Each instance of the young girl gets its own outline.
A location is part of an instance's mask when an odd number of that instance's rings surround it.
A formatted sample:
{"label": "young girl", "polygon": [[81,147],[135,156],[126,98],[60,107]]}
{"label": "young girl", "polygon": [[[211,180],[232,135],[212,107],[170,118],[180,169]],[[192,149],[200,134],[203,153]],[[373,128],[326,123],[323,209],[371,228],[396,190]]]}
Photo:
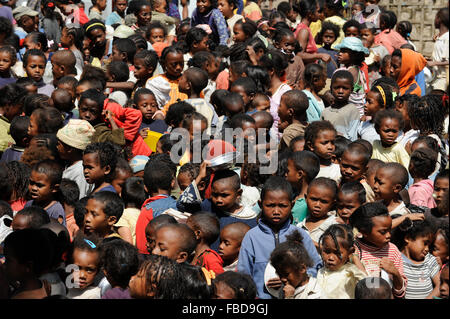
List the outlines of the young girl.
{"label": "young girl", "polygon": [[83,55],[82,53],[84,36],[83,31],[80,27],[73,25],[66,25],[62,30],[60,42],[62,47],[70,50],[74,53],[76,60],[76,67],[82,70],[84,66]]}
{"label": "young girl", "polygon": [[334,72],[338,67],[338,51],[332,49],[332,46],[335,42],[339,35],[339,26],[336,25],[330,22],[323,22],[322,25],[321,31],[317,34],[316,39],[317,37],[317,43],[322,45],[317,52],[320,53],[324,53],[330,55],[331,57],[330,61],[326,64],[327,66],[327,78],[331,79]]}
{"label": "young girl", "polygon": [[196,27],[190,29],[187,33],[184,41],[186,45],[186,51],[187,51],[184,55],[184,72],[188,68],[188,64],[189,60],[193,57],[196,52],[203,51],[207,51],[209,48],[208,39],[209,41],[208,33],[200,27]]}
{"label": "young girl", "polygon": [[143,50],[135,54],[134,59],[134,75],[137,80],[131,96],[133,98],[136,91],[141,88],[144,88],[146,83],[148,79],[152,77],[155,71],[158,66],[158,57],[156,53],[152,50]]}
{"label": "young girl", "polygon": [[316,177],[328,177],[334,180],[338,183],[340,182],[341,176],[339,164],[335,164],[331,161],[335,148],[336,131],[333,125],[328,121],[316,121],[309,124],[305,130],[305,149],[313,152],[320,158],[320,171]]}
{"label": "young girl", "polygon": [[210,52],[206,51],[201,51],[195,53],[192,59],[187,65],[191,67],[196,67],[200,68],[204,70],[208,73],[208,83],[206,87],[202,90],[204,97],[205,101],[210,101],[211,94],[216,90],[216,81],[219,71],[219,64],[214,54]]}
{"label": "young girl", "polygon": [[393,102],[392,93],[389,86],[380,83],[379,85],[373,86],[366,96],[366,102],[364,106],[364,116],[369,119],[365,121],[361,121],[357,131],[358,137],[359,138],[366,140],[373,144],[374,141],[380,139],[380,135],[376,132],[374,124],[374,119],[377,112],[381,110],[393,108]]}
{"label": "young girl", "polygon": [[284,285],[283,289],[284,299],[320,299],[322,296],[322,291],[315,277],[308,275],[306,271],[308,267],[311,267],[312,263],[311,259],[303,245],[302,236],[299,232],[295,230],[291,234],[286,236],[286,241],[278,245],[273,251],[270,256],[270,263],[275,269],[277,274]]}
{"label": "young girl", "polygon": [[417,49],[415,45],[411,42],[411,38],[412,26],[411,22],[407,21],[401,21],[397,23],[396,31],[414,48],[414,51],[417,51]]}
{"label": "young girl", "polygon": [[49,107],[44,109],[40,108],[33,111],[30,118],[30,123],[28,129],[28,135],[32,137],[36,136],[43,133],[51,133],[55,134],[59,129],[63,127],[63,117],[60,111],[53,107]]}
{"label": "young girl", "polygon": [[139,129],[140,135],[145,139],[148,135],[148,131],[157,132],[163,134],[167,131],[168,127],[164,120],[158,119],[154,119],[154,115],[159,109],[155,96],[151,90],[144,88],[142,88],[135,92],[133,107],[141,111],[142,115],[142,121],[141,125]]}
{"label": "young girl", "polygon": [[433,182],[430,178],[430,176],[433,172],[435,168],[437,159],[437,153],[431,149],[425,148],[419,148],[411,153],[409,167],[408,169],[411,177],[414,179],[414,183],[408,188],[408,192],[411,204],[424,207],[433,208],[437,206],[433,198]]}
{"label": "young girl", "polygon": [[372,24],[367,22],[362,24],[360,29],[361,39],[365,47],[369,49],[369,56],[365,58],[365,62],[368,66],[369,84],[371,87],[375,80],[381,76],[379,72],[381,63],[385,56],[389,55],[388,50],[382,45],[376,44],[374,43],[376,31],[376,27]]}
{"label": "young girl", "polygon": [[247,20],[243,18],[243,19],[237,21],[234,25],[233,30],[233,34],[234,34],[232,39],[234,43],[245,42],[253,37],[257,31],[257,27],[256,23],[251,20],[247,19]]}
{"label": "young girl", "polygon": [[332,46],[333,49],[336,49],[336,45],[341,43],[345,36],[342,28],[346,21],[343,17],[342,10],[343,12],[343,2],[335,0],[325,0],[325,5],[324,3],[323,11],[325,18],[322,23],[329,22],[338,25],[340,29],[340,33],[334,44]]}
{"label": "young girl", "polygon": [[16,62],[17,52],[12,46],[6,45],[1,47],[0,48],[0,89],[8,84],[16,82],[16,78],[14,73],[12,72],[11,68]]}
{"label": "young girl", "polygon": [[227,271],[215,277],[213,281],[214,287],[214,293],[211,299],[238,299],[251,300],[255,299],[257,294],[256,287],[251,277],[248,275],[232,271]]}
{"label": "young girl", "polygon": [[88,48],[91,61],[89,62],[94,66],[101,67],[104,63],[110,53],[112,53],[112,41],[106,38],[106,28],[103,22],[97,19],[93,19],[83,25],[84,30],[86,38],[89,40],[87,48]]}
{"label": "young girl", "polygon": [[102,21],[104,21],[104,18],[102,17],[102,13],[106,8],[107,4],[106,0],[91,0],[92,4],[92,6],[89,11],[89,20],[98,19]]}
{"label": "young girl", "polygon": [[221,12],[226,20],[227,25],[230,32],[230,37],[228,40],[228,44],[230,45],[234,43],[231,41],[234,37],[234,31],[233,33],[235,23],[241,19],[243,18],[243,16],[239,14],[235,13],[235,12],[238,7],[238,1],[236,0],[218,0],[218,8]]}
{"label": "young girl", "polygon": [[66,283],[68,289],[67,298],[70,299],[101,299],[101,289],[98,285],[99,281],[99,277],[97,276],[100,272],[100,261],[98,247],[98,239],[93,236],[86,237],[81,234],[75,237],[72,245],[73,249],[69,258],[72,264],[76,266],[72,274],[73,281],[71,285],[67,285],[68,281]]}
{"label": "young girl", "polygon": [[359,259],[352,253],[355,252],[353,235],[351,227],[341,224],[332,225],[325,230],[319,241],[319,247],[322,259],[324,263],[324,267],[319,270],[317,276],[317,282],[321,289],[323,298],[332,299],[354,299],[354,293],[357,282],[367,276],[364,267]]}
{"label": "young girl", "polygon": [[302,91],[308,96],[309,106],[306,112],[307,116],[307,120],[309,123],[320,120],[322,112],[326,108],[322,99],[319,95],[319,93],[325,86],[326,76],[324,68],[320,65],[311,63],[306,66],[304,74],[304,81],[305,89]]}
{"label": "young girl", "polygon": [[433,230],[430,224],[425,220],[417,220],[413,221],[407,218],[394,230],[392,241],[402,253],[403,264],[404,272],[407,278],[408,282],[406,289],[405,299],[431,299],[436,296],[439,296],[439,290],[440,284],[439,273],[440,267],[436,258],[430,252],[430,247],[432,243]]}
{"label": "young girl", "polygon": [[[445,223],[439,227],[434,238],[432,252],[433,256],[436,257],[438,263],[442,267],[449,262],[449,231],[448,224],[446,225]],[[448,190],[447,193],[448,196]]]}
{"label": "young girl", "polygon": [[351,93],[349,97],[349,102],[355,104],[358,108],[362,117],[364,115],[365,93],[368,89],[368,80],[363,68],[363,63],[365,58],[365,54],[369,54],[369,50],[363,46],[362,41],[356,37],[346,37],[340,44],[335,47],[336,49],[340,50],[338,57],[338,62],[353,75],[353,84]]}
{"label": "young girl", "polygon": [[336,182],[334,180],[324,177],[317,177],[308,186],[308,190],[305,197],[308,208],[308,216],[296,226],[301,227],[307,231],[317,248],[318,246],[319,240],[326,229],[333,224],[336,224],[336,214],[334,210],[336,203],[336,199],[338,190]]}
{"label": "young girl", "polygon": [[167,34],[166,28],[158,21],[154,21],[148,25],[146,33],[146,37],[147,39],[152,45],[157,42],[165,42]]}
{"label": "young girl", "polygon": [[343,25],[342,29],[344,33],[345,37],[356,37],[360,38],[360,30],[361,26],[360,23],[354,20],[349,20]]}
{"label": "young girl", "polygon": [[127,9],[128,1],[129,0],[114,0],[112,3],[113,13],[109,14],[105,22],[106,25],[113,25],[117,24],[122,25],[125,23],[124,17],[125,19],[125,10]]}
{"label": "young girl", "polygon": [[363,205],[356,210],[350,217],[350,223],[352,227],[356,227],[362,236],[355,240],[356,249],[355,253],[359,258],[364,266],[368,275],[372,277],[380,277],[391,282],[392,289],[394,297],[399,298],[403,298],[405,294],[408,280],[404,273],[403,261],[400,250],[394,244],[390,242],[391,236],[392,220],[385,205],[380,202],[375,202]]}
{"label": "young girl", "polygon": [[227,45],[228,40],[230,36],[228,29],[227,24],[224,17],[217,7],[217,0],[198,0],[196,8],[192,14],[191,27],[206,25],[210,28],[212,32],[210,36],[215,43],[222,45]]}

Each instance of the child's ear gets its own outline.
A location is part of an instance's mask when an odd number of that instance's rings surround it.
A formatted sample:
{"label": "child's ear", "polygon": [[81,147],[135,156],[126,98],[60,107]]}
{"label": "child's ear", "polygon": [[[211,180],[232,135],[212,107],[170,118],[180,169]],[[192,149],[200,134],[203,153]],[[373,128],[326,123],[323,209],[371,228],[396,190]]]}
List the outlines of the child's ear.
{"label": "child's ear", "polygon": [[176,259],[177,264],[178,263],[182,263],[185,262],[188,258],[189,256],[187,252],[182,252],[184,251],[180,252],[179,253]]}
{"label": "child's ear", "polygon": [[107,175],[111,173],[111,167],[110,165],[106,165],[103,169],[105,175]]}
{"label": "child's ear", "polygon": [[393,187],[393,191],[397,194],[401,193],[399,192],[404,188],[399,184],[395,184]]}
{"label": "child's ear", "polygon": [[200,181],[197,185],[198,190],[201,192],[202,192],[206,189],[206,185],[205,181],[201,180],[203,181]]}
{"label": "child's ear", "polygon": [[108,225],[112,226],[113,225],[118,221],[116,216],[109,216],[107,219],[107,221]]}
{"label": "child's ear", "polygon": [[53,193],[57,193],[58,192],[60,188],[60,184],[58,183],[59,184],[54,184],[51,189],[52,194]]}
{"label": "child's ear", "polygon": [[308,149],[312,152],[314,151],[313,143],[311,141],[307,141],[305,145],[306,145]]}
{"label": "child's ear", "polygon": [[242,196],[243,191],[241,187],[237,192],[236,192],[238,197]]}
{"label": "child's ear", "polygon": [[172,190],[175,186],[176,180],[174,177],[171,182],[171,188]]}
{"label": "child's ear", "polygon": [[307,177],[306,176],[305,172],[301,169],[299,170],[297,170],[297,177],[299,181],[299,182],[303,180],[303,179]]}
{"label": "child's ear", "polygon": [[201,240],[201,231],[199,230],[195,230],[194,232],[197,240]]}

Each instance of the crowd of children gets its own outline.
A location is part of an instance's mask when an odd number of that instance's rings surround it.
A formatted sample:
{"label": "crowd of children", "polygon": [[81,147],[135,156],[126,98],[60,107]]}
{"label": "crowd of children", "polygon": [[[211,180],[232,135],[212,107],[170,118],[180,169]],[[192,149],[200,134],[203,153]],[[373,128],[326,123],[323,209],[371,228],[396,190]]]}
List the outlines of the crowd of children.
{"label": "crowd of children", "polygon": [[4,299],[274,299],[448,299],[449,285],[449,7],[439,9],[435,17],[432,56],[421,55],[411,37],[412,25],[375,1],[311,0],[268,1],[270,9],[261,9],[262,0],[197,0],[193,13],[188,11],[188,1],[146,0],[112,0],[112,14],[105,15],[107,0],[93,0],[89,12],[81,0],[52,0],[30,1],[28,6],[16,5],[16,1],[0,0],[0,296]]}

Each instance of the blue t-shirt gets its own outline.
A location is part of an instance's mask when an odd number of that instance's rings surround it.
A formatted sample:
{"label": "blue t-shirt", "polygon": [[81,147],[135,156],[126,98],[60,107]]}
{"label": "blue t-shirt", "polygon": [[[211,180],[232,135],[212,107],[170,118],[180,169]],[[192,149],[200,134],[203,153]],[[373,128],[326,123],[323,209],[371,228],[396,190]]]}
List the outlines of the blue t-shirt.
{"label": "blue t-shirt", "polygon": [[142,122],[140,127],[139,130],[142,130],[143,128],[147,128],[151,131],[157,132],[163,134],[167,131],[168,127],[168,126],[164,120],[154,120],[150,123],[146,123]]}
{"label": "blue t-shirt", "polygon": [[97,192],[101,192],[106,191],[117,193],[117,192],[113,186],[111,185],[107,185],[109,186],[106,186],[98,190]]}
{"label": "blue t-shirt", "polygon": [[[66,220],[64,208],[60,202],[56,201],[55,203],[48,208],[47,207],[46,211],[49,216],[50,217],[57,220],[60,216],[63,220],[62,225],[66,226]],[[33,205],[34,200],[31,200],[27,202],[24,207],[28,207]]]}

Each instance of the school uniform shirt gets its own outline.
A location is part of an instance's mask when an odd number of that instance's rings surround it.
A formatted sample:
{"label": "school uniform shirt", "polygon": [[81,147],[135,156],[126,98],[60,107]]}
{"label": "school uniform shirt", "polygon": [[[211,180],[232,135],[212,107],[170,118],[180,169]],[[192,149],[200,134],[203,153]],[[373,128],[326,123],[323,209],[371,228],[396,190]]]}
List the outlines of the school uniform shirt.
{"label": "school uniform shirt", "polygon": [[313,229],[308,229],[306,225],[307,219],[304,219],[303,221],[296,225],[298,227],[303,229],[309,234],[311,238],[314,242],[318,243],[320,238],[325,231],[333,224],[337,224],[336,219],[336,215],[335,211],[334,211],[326,213],[328,217],[327,217],[320,225]]}
{"label": "school uniform shirt", "polygon": [[432,254],[428,253],[425,257],[424,261],[418,264],[414,263],[407,257],[403,253],[402,255],[404,271],[405,274],[408,279],[408,285],[406,286],[406,290],[405,299],[425,299],[433,290],[433,285],[432,278],[438,274],[440,270],[440,267],[436,259]]}
{"label": "school uniform shirt", "polygon": [[62,178],[65,178],[73,181],[77,183],[78,186],[80,191],[80,195],[79,199],[80,199],[87,196],[87,195],[91,193],[94,188],[94,184],[88,184],[84,176],[83,167],[83,162],[80,160],[69,166],[63,171]]}
{"label": "school uniform shirt", "polygon": [[430,179],[426,179],[419,182],[413,184],[409,187],[408,191],[410,199],[410,203],[418,206],[422,206],[430,208],[437,207],[433,197],[434,185],[433,181]]}
{"label": "school uniform shirt", "polygon": [[[66,226],[66,221],[65,212],[63,207],[60,202],[56,201],[54,201],[56,202],[46,209],[46,211],[49,216],[49,217],[53,218],[57,220],[60,216],[63,220],[62,225]],[[29,200],[25,205],[25,207],[28,207],[33,205],[34,200]]]}
{"label": "school uniform shirt", "polygon": [[339,270],[332,271],[324,267],[319,270],[317,276],[317,281],[322,291],[322,299],[355,299],[355,288],[358,281],[368,276],[353,263],[347,262]]}
{"label": "school uniform shirt", "polygon": [[291,296],[284,298],[287,299],[321,299],[322,297],[322,291],[320,286],[318,283],[317,279],[313,277],[309,277],[308,283],[306,285],[302,286],[296,288],[294,294]]}
{"label": "school uniform shirt", "polygon": [[136,225],[140,214],[140,210],[136,208],[126,208],[123,213],[121,217],[117,223],[114,226],[118,228],[121,227],[128,227],[130,230],[134,246],[136,243]]}
{"label": "school uniform shirt", "polygon": [[340,136],[341,135],[354,142],[357,138],[357,130],[359,125],[360,119],[360,112],[355,104],[350,103],[340,108],[328,107],[324,109],[321,116],[322,120],[327,120],[331,122]]}
{"label": "school uniform shirt", "polygon": [[298,229],[303,238],[303,244],[307,252],[313,263],[313,266],[308,268],[307,272],[310,277],[316,277],[317,271],[322,265],[322,260],[317,251],[312,240],[306,231],[293,225],[287,220],[281,227],[278,233],[274,233],[272,229],[260,219],[257,225],[248,231],[244,237],[242,242],[238,259],[238,271],[250,275],[253,279],[256,285],[258,297],[262,299],[271,299],[273,298],[267,290],[265,286],[264,277],[265,270],[270,258],[270,254],[279,243],[286,241],[286,236]]}
{"label": "school uniform shirt", "polygon": [[332,163],[331,165],[327,166],[320,166],[319,174],[315,177],[326,177],[335,180],[338,185],[340,184],[341,176],[340,168],[339,164]]}
{"label": "school uniform shirt", "polygon": [[396,290],[393,286],[393,293],[395,297],[401,298],[405,296],[406,288],[408,283],[408,279],[404,273],[403,262],[402,258],[401,253],[398,249],[394,244],[390,242],[381,248],[366,244],[356,237],[355,244],[356,247],[355,252],[359,257],[369,277],[380,277],[381,273],[380,262],[381,258],[386,257],[392,261],[399,272],[403,279],[403,286],[400,290]]}
{"label": "school uniform shirt", "polygon": [[402,164],[407,170],[409,168],[409,164],[410,156],[402,145],[397,142],[391,146],[387,148],[383,147],[380,140],[375,140],[373,143],[373,148],[372,159],[378,159],[386,163],[390,162],[394,162]]}

